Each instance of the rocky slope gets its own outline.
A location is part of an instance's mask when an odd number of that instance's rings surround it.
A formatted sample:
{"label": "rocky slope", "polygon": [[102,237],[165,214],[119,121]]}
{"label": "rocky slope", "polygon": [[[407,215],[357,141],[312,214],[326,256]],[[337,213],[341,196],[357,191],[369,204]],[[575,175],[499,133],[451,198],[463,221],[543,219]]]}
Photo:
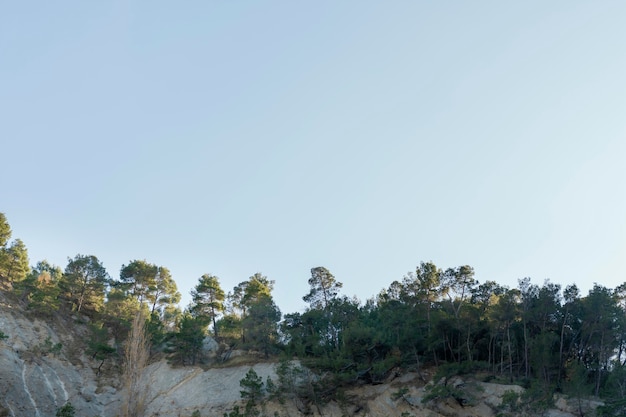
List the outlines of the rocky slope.
{"label": "rocky slope", "polygon": [[[0,343],[0,416],[27,417],[53,417],[57,408],[70,401],[75,408],[77,417],[113,417],[117,415],[122,397],[118,377],[119,366],[110,363],[104,373],[97,375],[99,363],[83,354],[84,341],[89,334],[82,317],[49,317],[45,320],[27,315],[0,293],[0,330],[10,337]],[[470,385],[475,405],[462,407],[455,401],[442,401],[426,405],[421,401],[425,394],[425,384],[414,374],[408,373],[390,378],[385,384],[358,387],[348,392],[344,402],[327,404],[323,409],[311,408],[310,413],[331,417],[350,416],[407,416],[446,417],[495,416],[503,394],[507,390],[522,392],[522,387],[475,382]],[[239,381],[245,377],[250,365],[219,367],[205,370],[198,367],[171,368],[164,360],[148,365],[144,375],[147,416],[190,416],[198,410],[201,416],[222,416],[236,405],[241,405]],[[264,405],[266,415],[301,416],[302,404],[288,399],[284,404],[270,403]],[[576,405],[561,399],[557,403],[559,409],[550,410],[544,414],[551,417],[573,417],[578,415]],[[252,366],[264,381],[269,375],[276,381],[275,368],[273,363],[257,363]],[[465,385],[464,381],[457,379],[454,384]],[[598,404],[586,403],[585,407],[592,408]],[[397,398],[401,389],[404,395]]]}

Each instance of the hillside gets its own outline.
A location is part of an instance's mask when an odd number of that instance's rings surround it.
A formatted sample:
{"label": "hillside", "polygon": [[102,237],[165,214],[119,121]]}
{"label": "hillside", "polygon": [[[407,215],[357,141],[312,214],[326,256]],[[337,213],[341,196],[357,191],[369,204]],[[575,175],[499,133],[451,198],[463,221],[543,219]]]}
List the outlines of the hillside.
{"label": "hillside", "polygon": [[[112,417],[118,414],[123,394],[120,384],[120,361],[112,361],[101,367],[101,362],[84,354],[88,330],[86,317],[51,315],[45,318],[33,316],[20,308],[18,300],[0,293],[0,327],[9,338],[0,343],[0,415],[19,417],[41,417],[54,416],[57,409],[69,402],[74,406],[77,416],[91,416]],[[520,393],[524,390],[520,386],[495,384],[479,381],[473,375],[451,378],[447,384],[472,398],[471,403],[464,404],[451,398],[438,400],[425,404],[421,401],[427,393],[425,381],[432,379],[434,369],[419,374],[412,372],[395,372],[382,383],[374,385],[360,385],[346,389],[342,399],[324,404],[306,404],[288,391],[281,402],[267,399],[257,408],[265,415],[296,416],[306,415],[343,416],[425,416],[430,417],[495,416],[507,390]],[[245,407],[240,395],[240,382],[251,367],[265,382],[269,376],[277,382],[276,361],[256,361],[232,355],[230,361],[215,367],[198,366],[172,367],[163,359],[153,362],[145,369],[141,386],[145,388],[146,404],[146,416],[191,416],[195,412],[202,416],[221,416],[232,411],[235,406]],[[572,417],[578,415],[577,404],[560,399],[555,402],[560,408],[546,411],[545,415],[553,417]],[[584,409],[588,410],[598,404],[585,402]]]}

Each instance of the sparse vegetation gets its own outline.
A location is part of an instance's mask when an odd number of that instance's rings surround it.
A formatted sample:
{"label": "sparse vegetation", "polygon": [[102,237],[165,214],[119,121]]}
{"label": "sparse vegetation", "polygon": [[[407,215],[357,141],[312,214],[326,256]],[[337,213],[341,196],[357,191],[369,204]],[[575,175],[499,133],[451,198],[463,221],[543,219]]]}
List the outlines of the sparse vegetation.
{"label": "sparse vegetation", "polygon": [[43,355],[43,356],[51,354],[55,355],[60,353],[63,347],[63,345],[59,342],[54,344],[49,336],[44,341],[37,345],[32,348],[31,352],[35,355],[40,356],[38,355]]}
{"label": "sparse vegetation", "polygon": [[72,403],[68,402],[56,410],[55,417],[74,417],[75,415],[75,409]]}

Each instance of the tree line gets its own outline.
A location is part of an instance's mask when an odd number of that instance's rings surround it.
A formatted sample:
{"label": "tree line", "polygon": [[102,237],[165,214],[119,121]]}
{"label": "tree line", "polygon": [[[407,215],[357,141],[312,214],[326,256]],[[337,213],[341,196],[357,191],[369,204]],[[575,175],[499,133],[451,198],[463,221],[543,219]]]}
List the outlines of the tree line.
{"label": "tree line", "polygon": [[253,350],[266,357],[278,355],[294,358],[325,375],[313,384],[311,395],[318,399],[334,395],[341,387],[357,383],[381,383],[394,370],[407,369],[421,373],[428,367],[478,370],[493,379],[521,383],[546,398],[556,391],[604,397],[617,415],[625,410],[626,386],[626,283],[613,289],[597,284],[584,296],[575,284],[564,287],[546,280],[539,286],[526,277],[519,280],[516,288],[509,288],[494,281],[478,282],[470,265],[441,269],[431,262],[422,262],[412,271],[363,303],[341,293],[343,285],[324,267],[312,268],[309,280],[310,291],[302,297],[308,306],[304,311],[282,315],[272,296],[274,282],[258,272],[226,293],[222,288],[218,276],[202,274],[191,293],[191,304],[180,310],[180,294],[168,269],[142,260],[134,260],[122,266],[118,279],[112,279],[95,255],[75,255],[63,269],[41,260],[31,269],[24,244],[18,238],[10,243],[11,231],[4,215],[0,213],[0,279],[37,315],[63,310],[89,316],[95,332],[89,347],[94,357],[105,358],[116,350],[106,343],[112,337],[122,343],[138,310],[143,310],[148,318],[146,326],[154,353],[163,351],[174,362],[187,366],[204,361],[202,346],[207,333],[225,346]]}

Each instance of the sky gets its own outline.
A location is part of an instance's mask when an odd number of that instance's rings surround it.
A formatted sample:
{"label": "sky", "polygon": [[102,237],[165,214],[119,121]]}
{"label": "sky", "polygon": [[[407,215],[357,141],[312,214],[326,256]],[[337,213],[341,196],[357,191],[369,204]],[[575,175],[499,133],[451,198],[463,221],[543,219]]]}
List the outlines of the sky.
{"label": "sky", "polygon": [[115,279],[122,265],[139,258],[169,268],[183,296],[182,308],[190,301],[189,293],[203,273],[215,274],[227,292],[258,271],[275,281],[274,298],[283,313],[303,312],[311,267],[326,266],[343,285],[342,294],[367,300],[427,260],[444,269],[471,264],[480,283],[491,279],[514,288],[519,278],[578,285],[584,295],[596,282],[611,288],[626,282],[626,9],[624,1],[427,2],[419,1],[236,1],[140,2],[1,2],[0,13],[0,211],[6,215],[15,237],[24,240],[32,264],[44,259],[63,268],[77,254],[96,255]]}

